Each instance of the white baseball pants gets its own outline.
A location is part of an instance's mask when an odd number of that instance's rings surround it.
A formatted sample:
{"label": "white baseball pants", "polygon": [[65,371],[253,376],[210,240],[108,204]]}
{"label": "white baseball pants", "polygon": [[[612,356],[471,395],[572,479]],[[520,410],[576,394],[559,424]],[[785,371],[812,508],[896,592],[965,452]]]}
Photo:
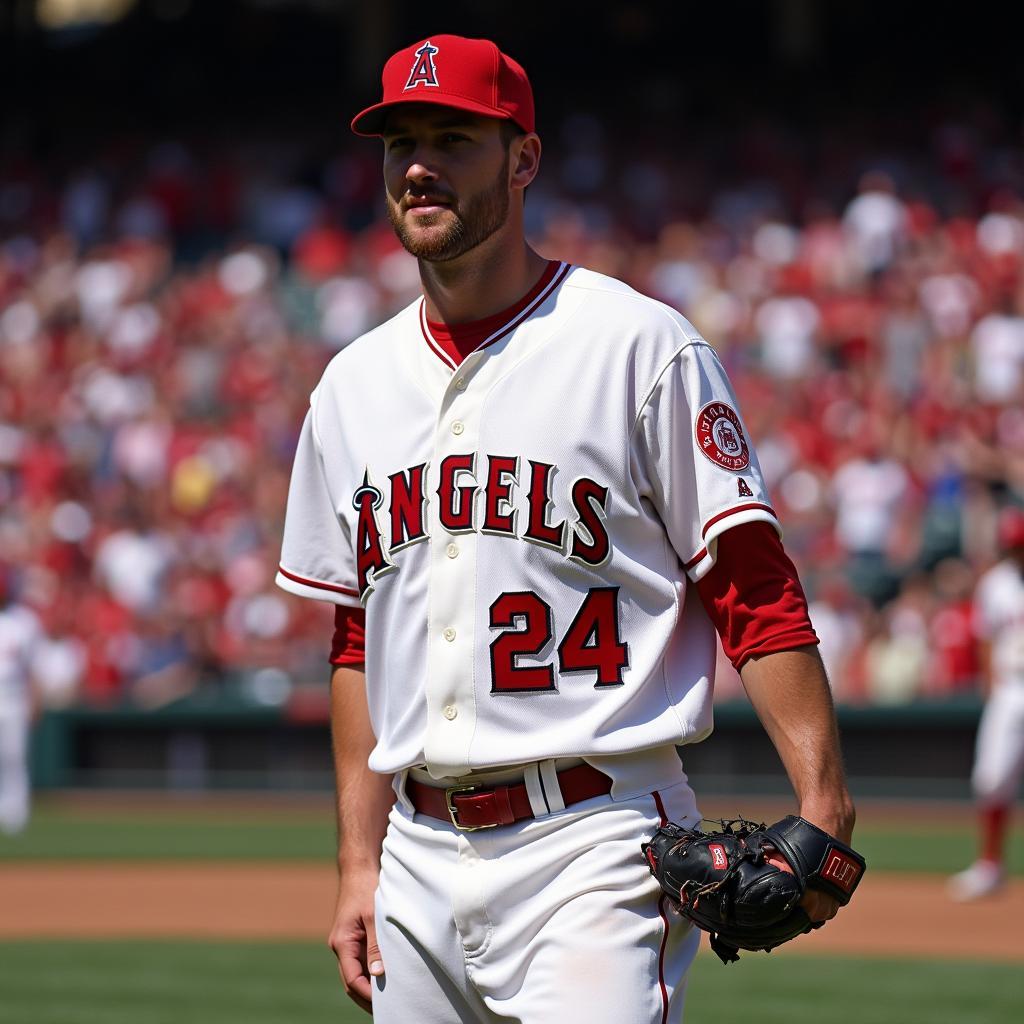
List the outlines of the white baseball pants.
{"label": "white baseball pants", "polygon": [[1024,687],[1010,685],[996,688],[987,701],[983,711],[976,740],[975,755],[972,777],[972,787],[979,802],[988,805],[1007,805],[1013,802],[1024,771]]}
{"label": "white baseball pants", "polygon": [[493,829],[465,832],[432,818],[412,814],[400,799],[393,809],[383,851],[380,883],[376,896],[376,928],[386,975],[374,982],[374,1024],[570,1024],[677,1024],[681,1020],[687,971],[699,947],[699,932],[669,907],[640,853],[640,845],[666,818],[691,825],[700,820],[692,790],[685,780],[653,793],[626,799],[600,796],[543,817]]}
{"label": "white baseball pants", "polygon": [[21,831],[28,822],[30,808],[30,790],[28,762],[29,716],[27,707],[16,705],[0,708],[0,831],[13,834]]}

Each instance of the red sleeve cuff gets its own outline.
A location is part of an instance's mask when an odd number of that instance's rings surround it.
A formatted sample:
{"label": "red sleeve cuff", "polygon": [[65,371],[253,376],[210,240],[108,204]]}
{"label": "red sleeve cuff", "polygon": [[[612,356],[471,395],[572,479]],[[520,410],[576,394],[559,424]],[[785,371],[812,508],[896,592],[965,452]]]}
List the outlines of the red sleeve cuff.
{"label": "red sleeve cuff", "polygon": [[795,568],[784,550],[774,527],[765,521],[754,521],[732,527],[717,538],[716,562],[696,585],[703,604],[721,639],[724,652],[738,671],[749,657],[819,643],[809,617],[806,599]]}
{"label": "red sleeve cuff", "polygon": [[365,609],[335,605],[335,626],[329,664],[341,666],[361,664],[365,663]]}

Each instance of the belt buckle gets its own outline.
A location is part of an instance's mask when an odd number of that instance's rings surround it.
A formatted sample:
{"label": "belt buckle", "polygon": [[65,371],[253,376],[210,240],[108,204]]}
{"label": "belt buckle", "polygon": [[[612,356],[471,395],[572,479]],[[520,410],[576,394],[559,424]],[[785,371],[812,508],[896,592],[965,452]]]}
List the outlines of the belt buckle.
{"label": "belt buckle", "polygon": [[498,822],[479,826],[468,826],[461,824],[458,818],[458,810],[453,803],[453,796],[460,793],[478,792],[486,788],[475,785],[463,785],[445,788],[445,795],[446,804],[450,820],[455,827],[462,831],[476,831],[496,827]]}

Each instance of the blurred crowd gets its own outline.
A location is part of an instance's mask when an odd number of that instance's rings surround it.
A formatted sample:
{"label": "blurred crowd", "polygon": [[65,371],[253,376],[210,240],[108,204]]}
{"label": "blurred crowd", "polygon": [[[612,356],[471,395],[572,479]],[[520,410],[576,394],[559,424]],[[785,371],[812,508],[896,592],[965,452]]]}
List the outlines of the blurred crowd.
{"label": "blurred crowd", "polygon": [[[261,700],[279,701],[291,684],[326,680],[333,608],[293,597],[273,585],[292,455],[310,392],[331,355],[418,295],[416,264],[398,245],[383,215],[377,151],[369,142],[312,159],[294,140],[275,138],[222,147],[171,141],[118,147],[56,169],[23,157],[0,165],[0,592],[35,611],[45,632],[34,665],[48,702],[157,706],[242,676]],[[623,152],[611,127],[583,115],[568,120],[547,144],[543,172],[526,197],[530,235],[540,252],[617,276],[680,309],[717,349],[731,376],[785,531],[784,543],[800,570],[838,701],[887,703],[974,691],[979,675],[970,613],[973,582],[998,556],[994,526],[999,507],[1024,500],[1024,147],[983,143],[967,126],[945,125],[926,155],[880,154],[846,139],[814,168],[787,157],[787,139],[758,125],[736,135],[752,173],[715,178],[702,168],[702,151],[667,137],[648,150]],[[718,692],[731,697],[739,685],[728,669]]]}

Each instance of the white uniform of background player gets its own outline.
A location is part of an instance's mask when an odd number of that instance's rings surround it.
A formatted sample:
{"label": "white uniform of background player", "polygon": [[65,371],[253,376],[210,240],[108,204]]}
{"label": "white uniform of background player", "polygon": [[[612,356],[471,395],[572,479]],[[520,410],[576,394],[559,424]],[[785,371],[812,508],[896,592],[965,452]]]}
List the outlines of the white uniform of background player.
{"label": "white uniform of background player", "polygon": [[0,830],[10,834],[21,831],[29,820],[30,792],[28,762],[28,744],[33,695],[32,661],[43,638],[42,627],[34,613],[22,605],[8,602],[5,583],[0,579]]}
{"label": "white uniform of background player", "polygon": [[[777,524],[729,382],[712,348],[681,314],[606,276],[560,263],[537,295],[458,364],[432,334],[422,298],[335,356],[312,395],[294,459],[278,584],[295,594],[365,609],[365,685],[374,742],[368,767],[394,780],[395,795],[381,855],[374,921],[385,973],[374,978],[373,1013],[377,1021],[576,1021],[649,1024],[680,1019],[686,972],[698,946],[698,933],[669,910],[638,849],[666,818],[692,825],[700,816],[674,746],[701,740],[711,731],[716,632],[691,584],[712,567],[721,533],[753,519]],[[440,36],[395,55],[384,70],[385,94],[485,112],[508,89],[523,103],[525,74],[488,42]],[[451,168],[432,188],[452,190],[475,153],[431,127],[429,158]],[[500,787],[484,800],[503,824],[466,832],[471,796],[444,791],[468,783]],[[569,797],[571,772],[607,783],[596,795]],[[504,782],[519,786],[526,820],[511,822]],[[422,812],[425,795],[455,802],[452,818]],[[334,713],[336,763],[346,750],[345,715]],[[515,114],[532,131],[532,99]],[[340,781],[339,802],[351,799],[353,784]],[[824,676],[814,685],[827,701]]]}
{"label": "white uniform of background player", "polygon": [[975,592],[975,629],[982,646],[989,693],[980,721],[976,742],[972,784],[981,819],[981,855],[969,868],[950,879],[950,893],[957,899],[966,900],[984,896],[1001,888],[1005,880],[1004,848],[1010,813],[1024,770],[1024,512],[1013,508],[1005,510],[1000,520],[1000,544],[1007,556],[981,576]]}

